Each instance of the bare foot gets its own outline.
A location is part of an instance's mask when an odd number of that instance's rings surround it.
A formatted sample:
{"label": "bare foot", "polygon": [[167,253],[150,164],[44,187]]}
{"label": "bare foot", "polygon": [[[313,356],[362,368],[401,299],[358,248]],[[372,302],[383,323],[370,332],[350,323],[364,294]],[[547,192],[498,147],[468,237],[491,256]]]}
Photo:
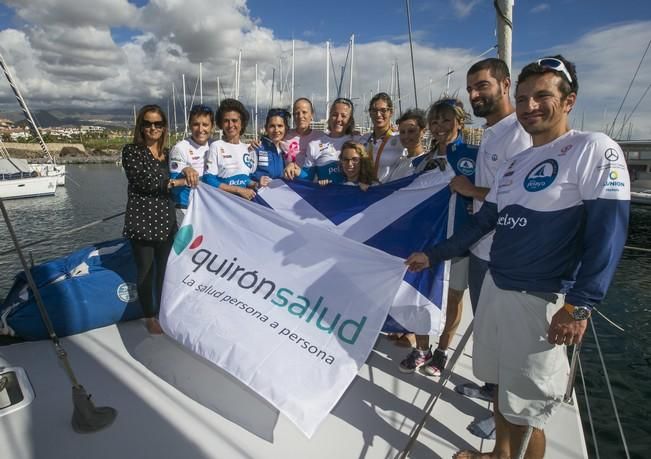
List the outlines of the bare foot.
{"label": "bare foot", "polygon": [[146,327],[149,333],[153,335],[162,335],[163,331],[158,320],[155,318],[146,318],[145,321]]}
{"label": "bare foot", "polygon": [[470,450],[462,450],[453,455],[453,459],[492,459],[493,455],[490,453],[484,453],[476,451]]}

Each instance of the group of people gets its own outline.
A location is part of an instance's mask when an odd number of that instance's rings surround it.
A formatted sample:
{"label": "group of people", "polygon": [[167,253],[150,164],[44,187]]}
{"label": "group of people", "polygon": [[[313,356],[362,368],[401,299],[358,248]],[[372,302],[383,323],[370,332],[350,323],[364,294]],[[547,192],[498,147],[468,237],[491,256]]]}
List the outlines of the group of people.
{"label": "group of people", "polygon": [[[214,113],[207,105],[194,105],[188,114],[190,136],[175,144],[167,154],[164,145],[167,134],[167,119],[161,107],[150,105],[143,106],[137,117],[133,143],[125,146],[123,152],[123,164],[128,180],[128,198],[124,235],[132,241],[138,268],[138,289],[148,329],[153,333],[162,333],[154,314],[160,299],[165,266],[177,225],[183,218],[187,208],[191,189],[201,182],[249,200],[254,198],[257,190],[277,178],[314,181],[323,186],[338,184],[358,186],[364,191],[370,186],[398,179],[425,170],[429,159],[444,157],[448,149],[451,158],[468,153],[460,163],[471,165],[461,172],[472,178],[476,151],[462,143],[461,129],[468,116],[463,109],[463,104],[455,99],[443,99],[434,103],[427,114],[419,109],[408,110],[393,125],[394,106],[389,94],[379,93],[371,99],[368,109],[374,127],[366,136],[355,132],[352,101],[345,98],[336,98],[330,106],[326,132],[311,129],[314,112],[312,102],[305,97],[294,101],[292,113],[282,108],[273,108],[268,111],[265,122],[265,136],[248,144],[241,141],[250,119],[249,112],[239,100],[225,98]],[[428,125],[435,130],[434,141],[435,148],[428,152],[423,145],[423,139]],[[221,130],[221,139],[213,140],[215,126]],[[468,214],[469,206],[465,202],[462,213]],[[296,126],[290,130],[292,114]]]}
{"label": "group of people", "polygon": [[[495,401],[495,415],[487,422],[495,426],[496,444],[493,452],[459,451],[456,458],[509,458],[523,448],[528,458],[542,458],[545,450],[544,424],[563,397],[569,371],[564,347],[581,341],[591,309],[604,298],[626,239],[630,196],[627,172],[620,146],[604,134],[570,130],[568,117],[577,99],[578,81],[574,65],[560,55],[540,59],[522,68],[515,87],[515,108],[511,100],[511,78],[507,64],[494,57],[477,62],[467,71],[467,92],[474,115],[485,119],[485,130],[479,148],[465,143],[461,132],[469,117],[458,98],[444,98],[432,104],[427,113],[417,109],[406,110],[393,125],[394,103],[385,92],[373,96],[367,109],[374,128],[364,137],[356,134],[352,100],[338,97],[330,106],[326,133],[310,128],[315,109],[308,98],[296,99],[290,112],[283,109],[270,109],[265,120],[265,136],[249,145],[240,141],[250,118],[247,110],[238,100],[224,99],[215,113],[205,105],[193,106],[189,116],[190,135],[166,153],[167,120],[164,112],[156,105],[145,105],[138,114],[133,143],[123,147],[123,164],[128,180],[128,199],[124,235],[131,240],[138,271],[138,292],[149,332],[162,333],[154,314],[160,299],[166,262],[177,226],[187,206],[190,191],[199,181],[250,200],[274,178],[359,186],[362,190],[429,169],[451,167],[455,173],[449,188],[457,195],[453,233],[448,240],[406,258],[407,269],[420,272],[444,260],[452,259],[445,328],[433,353],[427,336],[415,336],[414,347],[399,366],[406,374],[418,370],[428,375],[440,375],[447,362],[447,349],[460,321],[463,293],[468,287],[474,320],[473,371],[484,386],[468,384],[457,387],[458,392]],[[211,140],[215,124],[223,131],[221,140]],[[422,142],[428,127],[432,143],[428,150]],[[295,127],[290,129],[292,114]]]}

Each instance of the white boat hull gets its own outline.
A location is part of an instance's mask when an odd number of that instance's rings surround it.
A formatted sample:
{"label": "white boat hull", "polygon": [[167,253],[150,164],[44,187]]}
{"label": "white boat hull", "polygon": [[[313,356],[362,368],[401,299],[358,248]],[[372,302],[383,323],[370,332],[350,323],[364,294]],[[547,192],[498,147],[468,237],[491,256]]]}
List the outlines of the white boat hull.
{"label": "white boat hull", "polygon": [[30,164],[31,168],[37,172],[42,176],[52,177],[56,177],[56,182],[57,186],[65,186],[66,165],[55,165],[47,163],[39,163],[37,164]]}
{"label": "white boat hull", "polygon": [[631,202],[635,204],[640,204],[651,205],[651,190],[646,190],[644,191],[631,191]]}
{"label": "white boat hull", "polygon": [[57,178],[56,176],[41,176],[37,177],[14,179],[0,180],[0,199],[15,199],[32,197],[49,196],[55,194]]}

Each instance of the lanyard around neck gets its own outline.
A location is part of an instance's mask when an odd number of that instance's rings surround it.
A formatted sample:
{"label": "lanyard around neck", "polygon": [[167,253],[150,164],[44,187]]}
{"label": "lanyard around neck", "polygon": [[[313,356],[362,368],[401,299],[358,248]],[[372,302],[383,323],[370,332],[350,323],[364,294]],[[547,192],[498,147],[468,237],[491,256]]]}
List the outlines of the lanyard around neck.
{"label": "lanyard around neck", "polygon": [[[382,142],[378,150],[377,155],[374,160],[374,171],[376,175],[379,167],[379,162],[383,151],[390,137],[392,137],[392,129],[389,127],[383,136]],[[373,151],[376,138],[375,136],[375,132],[373,132],[370,137],[368,143],[367,150],[372,160],[373,158]]]}

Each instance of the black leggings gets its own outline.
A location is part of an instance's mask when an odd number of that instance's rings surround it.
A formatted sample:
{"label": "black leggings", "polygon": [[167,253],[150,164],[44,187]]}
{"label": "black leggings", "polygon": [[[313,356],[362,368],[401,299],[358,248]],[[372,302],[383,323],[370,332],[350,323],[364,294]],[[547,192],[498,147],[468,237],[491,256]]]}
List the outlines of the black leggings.
{"label": "black leggings", "polygon": [[164,277],[168,257],[174,240],[171,237],[169,240],[161,241],[130,240],[137,269],[137,288],[139,300],[146,318],[154,317],[160,304]]}

